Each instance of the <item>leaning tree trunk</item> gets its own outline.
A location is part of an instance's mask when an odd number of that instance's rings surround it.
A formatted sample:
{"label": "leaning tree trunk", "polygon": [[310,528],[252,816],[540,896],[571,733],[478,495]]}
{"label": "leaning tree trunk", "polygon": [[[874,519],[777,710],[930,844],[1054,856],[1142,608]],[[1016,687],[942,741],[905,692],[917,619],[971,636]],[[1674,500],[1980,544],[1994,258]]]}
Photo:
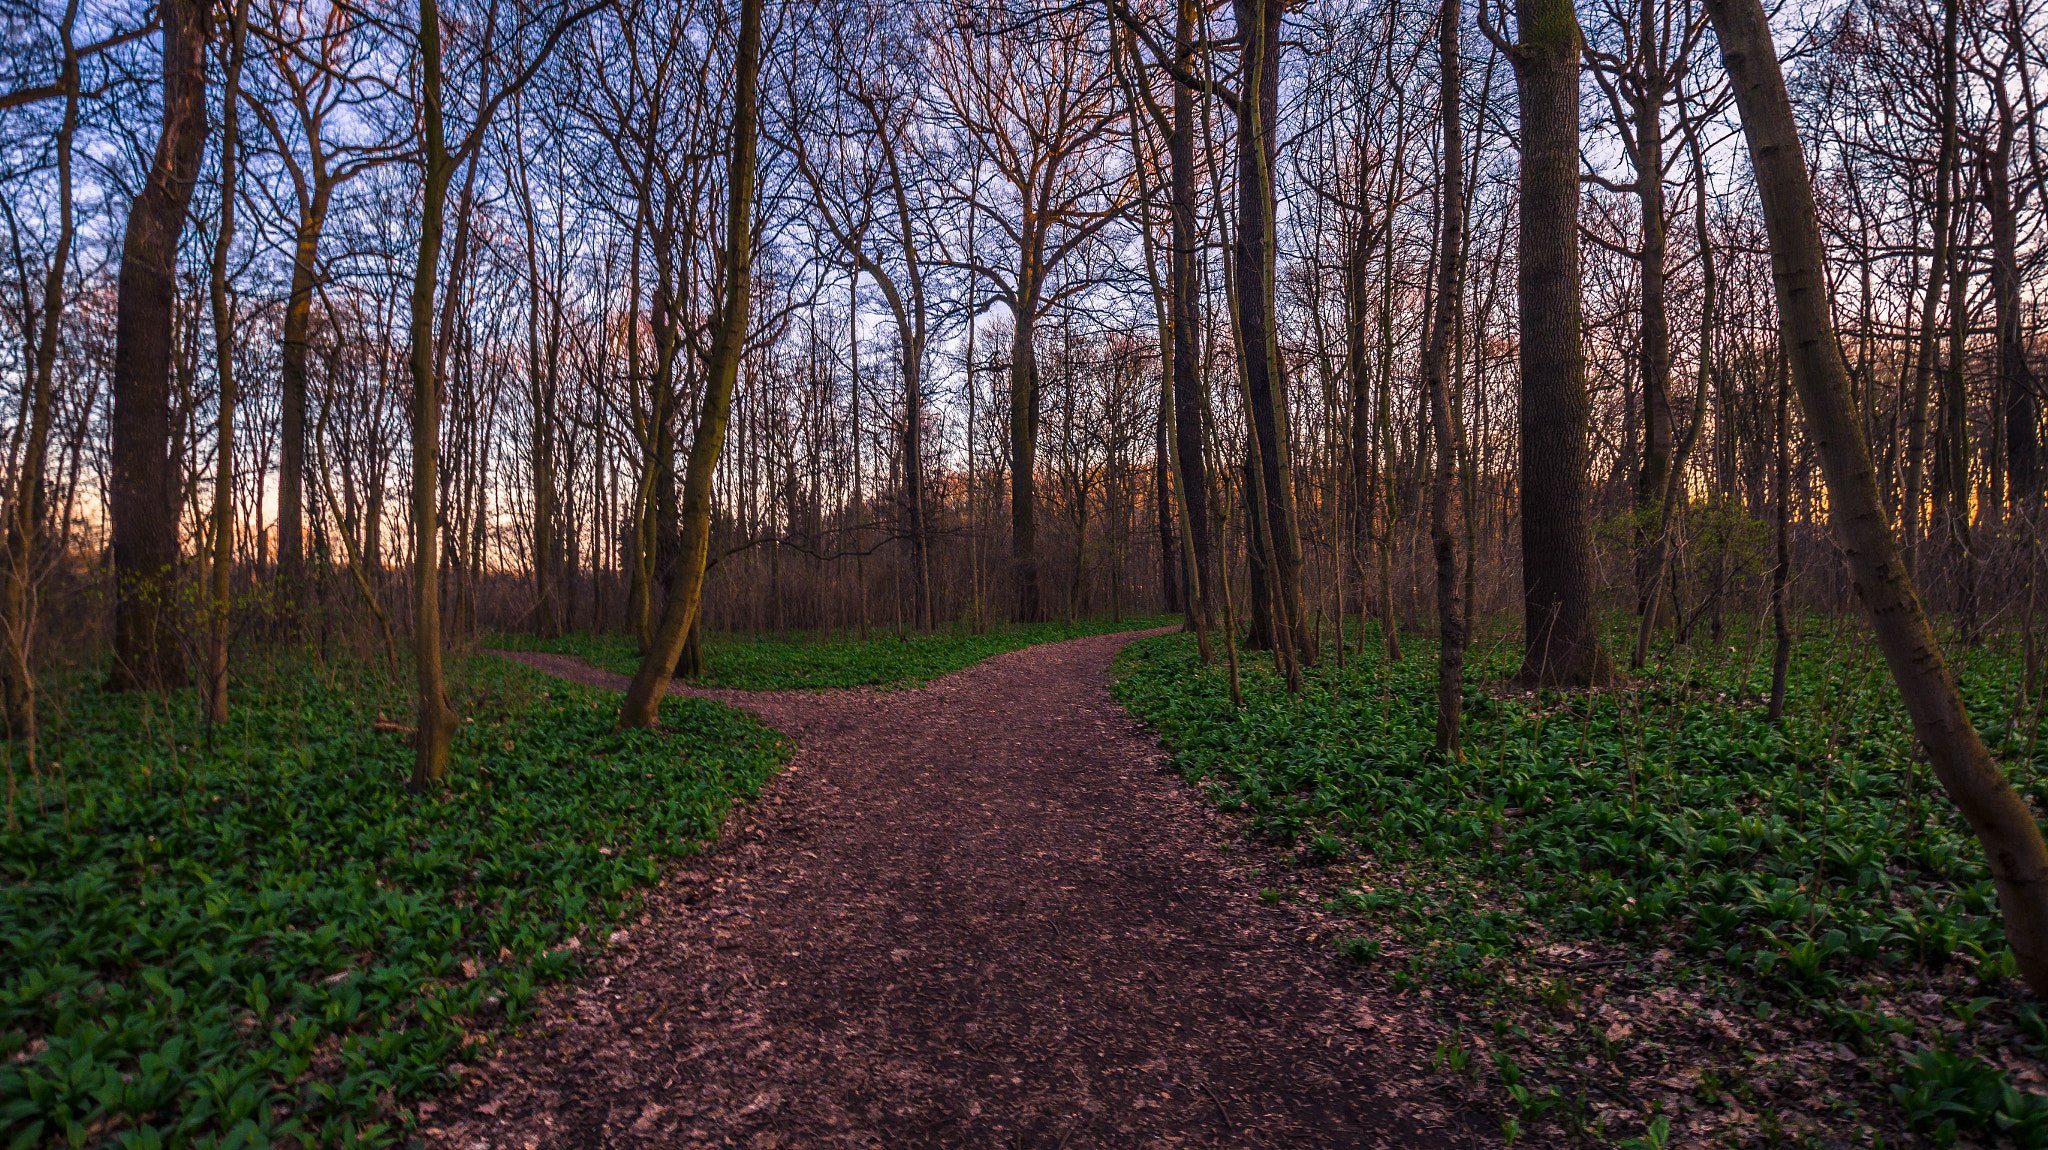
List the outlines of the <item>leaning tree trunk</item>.
{"label": "leaning tree trunk", "polygon": [[682,540],[674,581],[651,645],[627,693],[619,721],[621,727],[651,728],[658,722],[658,709],[698,615],[709,548],[713,472],[722,448],[748,328],[752,248],[752,204],[755,183],[762,0],[743,0],[740,22],[732,151],[728,163],[728,197],[721,313],[710,355],[696,433],[689,452],[680,520]]}
{"label": "leaning tree trunk", "polygon": [[1810,434],[1818,450],[1828,490],[1830,513],[1846,562],[1916,732],[1941,783],[1984,847],[2004,917],[2006,935],[2023,977],[2037,993],[2048,993],[2048,855],[2038,823],[1977,734],[1887,522],[1867,442],[1850,393],[1848,371],[1833,327],[1818,219],[1795,119],[1761,0],[1708,0],[1706,6],[1725,59],[1749,143],[1769,236],[1781,333]]}
{"label": "leaning tree trunk", "polygon": [[1526,647],[1520,680],[1537,685],[1592,685],[1611,678],[1611,667],[1595,631],[1589,507],[1589,406],[1582,339],[1579,243],[1579,73],[1582,38],[1571,0],[1516,0],[1518,42],[1510,52],[1517,77],[1522,140],[1518,288],[1521,384],[1519,412],[1521,516]]}
{"label": "leaning tree trunk", "polygon": [[174,571],[178,556],[178,517],[172,504],[180,487],[169,447],[171,428],[170,395],[177,247],[196,182],[206,130],[204,50],[210,7],[199,0],[163,0],[163,115],[161,132],[144,186],[131,202],[123,242],[117,296],[112,388],[110,514],[116,593],[114,660],[109,685],[117,689],[182,684],[186,674],[173,619]]}
{"label": "leaning tree trunk", "polygon": [[1424,367],[1435,445],[1431,506],[1431,531],[1435,564],[1440,644],[1438,666],[1436,750],[1453,758],[1461,757],[1462,672],[1466,643],[1452,497],[1460,436],[1454,431],[1450,371],[1451,346],[1462,296],[1464,204],[1459,43],[1460,0],[1443,0],[1439,18],[1438,45],[1441,77],[1440,116],[1443,141],[1440,193],[1438,277],[1433,320]]}

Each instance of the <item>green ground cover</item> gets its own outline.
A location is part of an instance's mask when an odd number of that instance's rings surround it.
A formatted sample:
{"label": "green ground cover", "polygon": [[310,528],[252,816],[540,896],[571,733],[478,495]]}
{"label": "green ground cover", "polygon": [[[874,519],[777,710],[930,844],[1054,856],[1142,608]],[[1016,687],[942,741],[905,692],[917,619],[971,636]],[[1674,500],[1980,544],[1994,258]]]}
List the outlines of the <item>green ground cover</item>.
{"label": "green ground cover", "polygon": [[[1168,625],[1179,621],[1178,615],[1049,623],[995,625],[980,634],[958,628],[900,635],[877,628],[866,641],[851,632],[792,632],[782,636],[713,633],[705,638],[705,674],[692,682],[697,686],[749,690],[805,690],[875,686],[914,688],[995,655],[1047,642]],[[550,640],[517,634],[493,635],[489,645],[508,650],[532,650],[577,656],[603,669],[633,675],[640,663],[636,642],[631,637],[612,633],[581,633]]]}
{"label": "green ground cover", "polygon": [[[2048,1146],[2048,1096],[2040,1095],[2048,1022],[2015,979],[1981,852],[1920,759],[1884,664],[1853,622],[1812,621],[1794,657],[1788,722],[1770,724],[1756,696],[1768,686],[1768,651],[1683,648],[1625,687],[1587,694],[1517,694],[1503,687],[1520,654],[1512,640],[1481,645],[1468,667],[1466,760],[1450,763],[1433,752],[1434,649],[1417,642],[1402,663],[1314,669],[1298,699],[1248,658],[1243,711],[1231,707],[1224,667],[1199,665],[1189,636],[1162,636],[1128,647],[1119,664],[1118,698],[1163,733],[1183,776],[1223,809],[1240,813],[1250,845],[1268,846],[1269,901],[1300,899],[1350,922],[1336,945],[1398,991],[1430,995],[1460,1032],[1439,1054],[1440,1068],[1480,1078],[1502,1104],[1509,1135],[1545,1124],[1596,1140],[1633,1134],[1639,1146],[1706,1144],[1866,1144],[1910,1130],[1941,1145],[1972,1137]],[[2048,804],[2048,747],[2039,736],[2039,701],[2020,699],[2017,655],[1999,647],[1959,652],[1957,663],[1977,724],[2024,794]]]}
{"label": "green ground cover", "polygon": [[617,697],[554,680],[496,658],[458,663],[459,731],[446,793],[415,797],[404,787],[412,755],[405,734],[371,729],[382,714],[410,718],[403,694],[374,672],[305,662],[250,668],[234,684],[232,721],[209,731],[192,692],[107,695],[82,676],[47,685],[46,754],[33,773],[12,746],[15,822],[0,839],[0,1143],[139,1146],[380,1145],[403,1135],[405,1099],[444,1086],[491,1029],[519,1019],[539,982],[565,975],[630,910],[636,889],[714,836],[735,796],[751,796],[784,759],[784,741],[735,711],[696,699],[666,700],[661,733],[612,731]]}

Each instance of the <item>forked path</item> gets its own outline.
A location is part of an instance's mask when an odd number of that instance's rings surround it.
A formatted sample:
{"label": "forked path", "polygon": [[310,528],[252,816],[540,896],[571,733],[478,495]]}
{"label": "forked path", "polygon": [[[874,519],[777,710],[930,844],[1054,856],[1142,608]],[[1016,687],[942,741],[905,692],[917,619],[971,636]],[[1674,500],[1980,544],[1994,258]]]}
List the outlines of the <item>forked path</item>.
{"label": "forked path", "polygon": [[[644,916],[585,982],[547,998],[539,1023],[421,1121],[429,1140],[452,1149],[662,1146],[845,1147],[1449,1146],[1478,1144],[1473,1121],[1447,1112],[1411,1065],[1428,1055],[1401,1034],[1401,1008],[1369,998],[1332,964],[1327,947],[1302,940],[1294,914],[1258,903],[1254,885],[1225,866],[1213,817],[1164,766],[1155,738],[1111,700],[1106,667],[1127,633],[1039,646],[996,657],[916,691],[799,693],[690,691],[746,708],[799,743],[791,768],[731,824],[718,849],[651,893]],[[542,670],[616,688],[625,680],[565,657],[526,656]]]}

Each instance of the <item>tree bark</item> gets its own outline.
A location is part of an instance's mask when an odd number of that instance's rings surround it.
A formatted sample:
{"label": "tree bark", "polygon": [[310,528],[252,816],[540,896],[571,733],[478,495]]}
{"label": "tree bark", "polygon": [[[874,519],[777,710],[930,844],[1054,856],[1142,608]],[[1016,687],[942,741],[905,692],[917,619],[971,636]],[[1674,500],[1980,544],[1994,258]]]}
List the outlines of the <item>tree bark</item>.
{"label": "tree bark", "polygon": [[[1667,226],[1662,111],[1670,85],[1669,72],[1656,37],[1656,0],[1640,0],[1637,37],[1642,69],[1640,88],[1633,100],[1635,189],[1641,218],[1639,364],[1641,370],[1643,449],[1636,494],[1638,515],[1647,518],[1664,496],[1674,445],[1673,415],[1670,395],[1672,362],[1666,295]],[[1662,601],[1658,588],[1659,566],[1653,553],[1656,547],[1639,518],[1637,529],[1637,611],[1650,617],[1653,629]]]}
{"label": "tree bark", "polygon": [[237,0],[223,85],[222,140],[220,150],[220,214],[209,277],[217,385],[216,438],[217,458],[212,510],[213,553],[208,610],[208,719],[218,725],[227,721],[229,611],[233,549],[233,487],[236,402],[238,398],[234,367],[234,326],[228,290],[228,266],[234,236],[238,170],[240,80],[244,59],[249,0]]}
{"label": "tree bark", "polygon": [[169,447],[171,432],[170,387],[178,241],[197,179],[206,130],[204,51],[210,10],[202,0],[164,0],[162,6],[162,129],[145,183],[130,205],[123,241],[117,297],[112,387],[110,513],[116,592],[114,659],[109,686],[115,689],[154,688],[183,684],[187,674],[176,636],[174,572],[179,548],[175,499],[180,485]]}
{"label": "tree bark", "polygon": [[1826,482],[1830,514],[1852,578],[1913,724],[1941,783],[1982,844],[1999,895],[2007,940],[2024,978],[2037,993],[2048,993],[2048,855],[2038,823],[1975,731],[1885,516],[1867,442],[1850,396],[1847,367],[1834,333],[1818,218],[1793,111],[1760,0],[1706,0],[1740,110],[1765,214],[1783,342]]}
{"label": "tree bark", "polygon": [[[1695,174],[1695,234],[1702,281],[1702,298],[1698,339],[1698,356],[1693,410],[1685,436],[1676,446],[1657,501],[1658,526],[1652,543],[1650,576],[1646,582],[1653,591],[1661,585],[1672,560],[1676,507],[1685,501],[1681,491],[1684,471],[1704,425],[1711,385],[1718,288],[1718,280],[1707,216],[1708,178],[1696,125],[1688,125],[1687,137]],[[1646,609],[1639,617],[1631,670],[1644,667],[1658,612]],[[1676,601],[1672,608],[1678,617],[1680,643],[1686,641],[1690,626]],[[1682,583],[1682,569],[1675,577]]]}
{"label": "tree bark", "polygon": [[442,51],[437,0],[420,0],[418,36],[422,62],[424,189],[422,199],[421,233],[409,303],[409,366],[413,388],[411,419],[414,633],[414,664],[416,697],[415,764],[410,786],[417,792],[440,786],[447,775],[447,756],[458,720],[446,697],[440,611],[439,447],[442,399],[434,327],[435,298],[448,190],[456,164],[446,147],[442,102]]}
{"label": "tree bark", "polygon": [[752,205],[756,172],[762,0],[743,0],[740,16],[732,150],[728,160],[728,199],[724,249],[723,301],[707,369],[696,434],[690,447],[681,513],[682,546],[674,583],[649,649],[627,693],[619,721],[620,727],[652,728],[658,721],[659,706],[698,614],[709,547],[713,472],[726,434],[732,396],[748,335],[752,250]]}
{"label": "tree bark", "polygon": [[1526,647],[1519,679],[1533,685],[1585,686],[1607,682],[1613,671],[1595,630],[1589,508],[1589,406],[1582,341],[1579,241],[1579,73],[1582,38],[1571,0],[1516,0],[1518,42],[1510,53],[1517,77],[1522,142],[1518,285],[1521,385],[1519,420],[1522,549]]}
{"label": "tree bark", "polygon": [[295,230],[292,277],[282,321],[281,391],[277,551],[278,577],[286,613],[295,617],[303,589],[305,479],[307,452],[308,361],[311,307],[316,281],[319,249],[334,184],[332,177],[316,174],[306,208]]}
{"label": "tree bark", "polygon": [[1461,757],[1462,674],[1466,641],[1452,497],[1461,435],[1454,432],[1454,400],[1450,380],[1451,343],[1458,321],[1463,289],[1464,226],[1461,76],[1459,49],[1460,0],[1442,0],[1439,17],[1438,44],[1441,87],[1439,115],[1443,141],[1439,182],[1439,251],[1434,313],[1424,368],[1435,442],[1434,470],[1431,497],[1431,532],[1436,571],[1436,591],[1440,643],[1438,664],[1436,750],[1454,759]]}
{"label": "tree bark", "polygon": [[1314,642],[1305,625],[1301,587],[1302,559],[1289,447],[1285,370],[1280,351],[1275,299],[1276,216],[1274,194],[1274,165],[1277,142],[1279,64],[1284,4],[1281,0],[1234,0],[1241,45],[1240,75],[1245,78],[1238,105],[1238,223],[1235,253],[1237,336],[1260,472],[1260,503],[1253,513],[1262,515],[1272,564],[1266,574],[1274,612],[1274,642],[1287,645],[1290,665],[1315,662]]}
{"label": "tree bark", "polygon": [[[1035,461],[1040,418],[1040,393],[1034,339],[1040,276],[1035,245],[1027,238],[1019,274],[1011,354],[1010,387],[1010,448],[1013,576],[1015,581],[1016,619],[1023,622],[1037,622],[1044,618],[1037,545]],[[1034,221],[1027,214],[1023,229],[1025,237],[1036,237]]]}

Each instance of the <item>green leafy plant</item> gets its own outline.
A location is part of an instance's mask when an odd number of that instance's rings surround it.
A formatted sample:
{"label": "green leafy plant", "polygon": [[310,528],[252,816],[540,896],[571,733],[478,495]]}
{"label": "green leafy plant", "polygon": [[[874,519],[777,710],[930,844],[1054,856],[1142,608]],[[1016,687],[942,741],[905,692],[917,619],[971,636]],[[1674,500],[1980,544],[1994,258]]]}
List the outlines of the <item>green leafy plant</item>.
{"label": "green leafy plant", "polygon": [[[1583,694],[1517,693],[1508,687],[1520,648],[1510,639],[1468,650],[1464,760],[1432,755],[1436,670],[1426,640],[1398,664],[1367,658],[1315,669],[1296,696],[1263,664],[1241,665],[1242,707],[1232,704],[1226,667],[1200,664],[1190,637],[1164,636],[1131,644],[1118,660],[1117,698],[1161,732],[1177,767],[1221,807],[1241,811],[1249,835],[1299,847],[1297,858],[1389,874],[1330,900],[1410,948],[1410,958],[1385,976],[1396,991],[1446,986],[1486,1009],[1541,1007],[1553,1026],[1577,1017],[1577,981],[1526,957],[1528,940],[1583,941],[1625,971],[1660,951],[1733,1015],[1810,1017],[1873,1057],[1889,1057],[1894,1036],[1913,1032],[1907,1013],[1878,1001],[1895,986],[1973,975],[1992,1005],[1960,1007],[1956,1018],[1972,1030],[2010,1025],[2048,1053],[2048,1023],[2030,1031],[1998,984],[2013,975],[1991,884],[1974,837],[1930,778],[1877,652],[1852,628],[1808,625],[1792,661],[1785,720],[1774,723],[1755,702],[1768,689],[1768,662],[1741,648],[1668,648],[1625,687]],[[2048,745],[2011,716],[2022,668],[2016,647],[1991,643],[1958,654],[1968,705],[1994,752],[2031,800],[2048,807]],[[1565,1122],[1555,1098],[1529,1081],[1515,1107]],[[1511,994],[1501,994],[1501,961],[1520,972]],[[1492,1020],[1506,1042],[1516,1028],[1511,1018]],[[1364,651],[1377,649],[1367,620]]]}
{"label": "green leafy plant", "polygon": [[1939,1049],[1927,1049],[1904,1059],[1902,1081],[1891,1088],[1914,1129],[1926,1134],[1939,1145],[1954,1145],[1960,1131],[1975,1131],[2009,1137],[2016,1145],[2031,1149],[2048,1146],[2048,1097],[2020,1091],[2007,1083],[2001,1071],[1973,1058],[1960,1057]]}
{"label": "green leafy plant", "polygon": [[540,982],[569,975],[633,908],[636,889],[715,835],[733,799],[752,795],[783,761],[784,741],[735,711],[700,700],[668,699],[659,732],[612,730],[617,697],[553,680],[496,659],[478,659],[464,669],[457,690],[464,715],[446,791],[414,796],[404,787],[412,751],[382,715],[403,712],[404,696],[372,670],[304,662],[248,665],[234,685],[230,722],[207,728],[192,692],[105,694],[84,674],[50,693],[44,790],[16,796],[21,829],[0,839],[0,1135],[13,1147],[101,1140],[126,1146],[381,1145],[400,1133],[404,1100],[444,1086],[493,1026],[521,1017]]}

